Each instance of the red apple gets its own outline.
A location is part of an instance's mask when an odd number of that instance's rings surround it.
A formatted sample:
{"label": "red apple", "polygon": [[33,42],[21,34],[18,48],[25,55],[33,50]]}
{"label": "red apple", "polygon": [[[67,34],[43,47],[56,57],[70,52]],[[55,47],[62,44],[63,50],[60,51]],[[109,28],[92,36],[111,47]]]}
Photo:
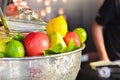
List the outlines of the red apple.
{"label": "red apple", "polygon": [[67,33],[64,38],[65,43],[68,45],[71,39],[73,38],[75,46],[76,46],[80,47],[81,45],[81,43],[78,35],[74,32],[67,32]]}
{"label": "red apple", "polygon": [[38,56],[43,55],[43,51],[48,49],[49,47],[49,38],[45,33],[39,32],[32,32],[27,35],[26,36],[23,41],[24,47],[25,47],[26,55],[27,56]]}

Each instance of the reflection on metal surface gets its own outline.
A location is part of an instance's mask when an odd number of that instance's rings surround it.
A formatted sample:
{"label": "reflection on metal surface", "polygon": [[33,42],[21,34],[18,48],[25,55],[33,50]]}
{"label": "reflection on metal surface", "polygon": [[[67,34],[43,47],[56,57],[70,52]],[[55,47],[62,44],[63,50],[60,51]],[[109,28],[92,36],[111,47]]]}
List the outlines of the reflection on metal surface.
{"label": "reflection on metal surface", "polygon": [[0,80],[75,80],[76,77],[80,69],[81,59],[81,54],[82,50],[86,47],[84,46],[79,49],[74,51],[73,51],[65,53],[53,55],[45,56],[32,57],[18,58],[1,58],[0,60],[0,64],[3,64],[1,65],[0,66]]}

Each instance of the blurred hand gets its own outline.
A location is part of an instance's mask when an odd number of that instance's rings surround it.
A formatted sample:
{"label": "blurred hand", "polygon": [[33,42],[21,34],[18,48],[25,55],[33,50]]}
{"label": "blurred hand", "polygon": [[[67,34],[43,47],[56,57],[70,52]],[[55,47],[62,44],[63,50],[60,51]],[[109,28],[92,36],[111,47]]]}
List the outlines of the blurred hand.
{"label": "blurred hand", "polygon": [[6,16],[14,16],[18,14],[19,13],[19,9],[24,8],[28,8],[27,3],[26,1],[22,0],[13,0],[13,3],[11,3],[7,6],[6,11]]}

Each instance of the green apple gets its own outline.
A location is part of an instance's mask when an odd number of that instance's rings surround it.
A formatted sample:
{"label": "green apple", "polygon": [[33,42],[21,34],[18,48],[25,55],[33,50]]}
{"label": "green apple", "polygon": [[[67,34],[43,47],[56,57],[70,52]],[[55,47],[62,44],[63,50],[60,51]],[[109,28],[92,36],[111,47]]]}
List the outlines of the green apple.
{"label": "green apple", "polygon": [[81,27],[78,27],[74,29],[73,32],[77,33],[80,39],[81,43],[84,43],[85,42],[87,38],[87,34],[86,30]]}

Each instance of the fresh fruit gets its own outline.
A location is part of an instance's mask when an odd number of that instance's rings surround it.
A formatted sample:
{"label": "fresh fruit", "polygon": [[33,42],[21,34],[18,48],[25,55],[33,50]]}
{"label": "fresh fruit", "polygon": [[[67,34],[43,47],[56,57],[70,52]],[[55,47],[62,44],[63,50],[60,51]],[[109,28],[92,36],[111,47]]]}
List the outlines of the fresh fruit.
{"label": "fresh fruit", "polygon": [[66,43],[65,43],[61,34],[57,32],[55,32],[51,34],[50,37],[50,47],[54,52],[55,46],[56,48],[58,44],[60,44],[62,48],[61,48],[60,52],[65,52],[67,48]]}
{"label": "fresh fruit", "polygon": [[77,33],[81,41],[81,43],[84,43],[86,41],[87,37],[87,32],[85,31],[86,30],[80,27],[77,28],[76,28],[72,31],[76,33]]}
{"label": "fresh fruit", "polygon": [[6,43],[12,40],[12,38],[10,37],[6,37],[8,38],[1,38],[0,41],[0,52],[4,52],[2,53],[6,52]]}
{"label": "fresh fruit", "polygon": [[27,35],[26,36],[23,41],[24,46],[26,51],[26,55],[29,56],[38,56],[43,55],[43,51],[48,49],[49,47],[49,39],[48,35],[44,34],[46,33],[38,32],[32,32]]}
{"label": "fresh fruit", "polygon": [[[55,32],[59,32],[62,36],[63,38],[65,36],[68,31],[68,29],[67,22],[65,20],[63,16],[59,16],[55,18],[54,18],[49,21],[47,26],[46,29],[48,35],[50,35]],[[54,26],[54,27],[53,28],[53,26]]]}
{"label": "fresh fruit", "polygon": [[0,52],[0,58],[3,58],[5,53],[4,52]]}
{"label": "fresh fruit", "polygon": [[76,46],[80,47],[81,45],[80,39],[79,39],[78,35],[74,32],[68,32],[64,38],[64,40],[68,47],[68,43],[69,44],[71,39],[75,40],[74,41],[75,46]]}
{"label": "fresh fruit", "polygon": [[18,57],[16,58],[23,57],[25,56],[25,52],[23,44],[19,41],[15,40],[12,40],[6,44],[6,56],[9,57],[16,57],[14,58]]}

